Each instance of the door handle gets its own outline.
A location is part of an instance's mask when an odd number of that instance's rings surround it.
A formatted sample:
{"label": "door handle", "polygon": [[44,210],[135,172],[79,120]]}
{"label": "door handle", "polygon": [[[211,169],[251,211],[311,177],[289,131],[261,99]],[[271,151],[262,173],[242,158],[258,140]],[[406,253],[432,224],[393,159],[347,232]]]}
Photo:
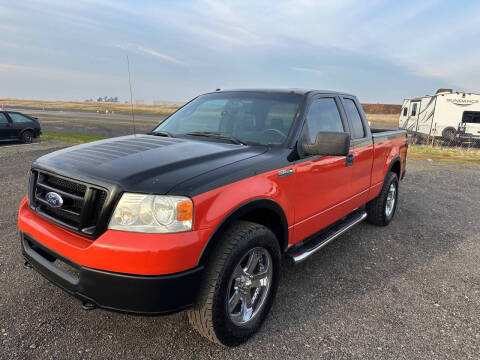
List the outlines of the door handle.
{"label": "door handle", "polygon": [[348,154],[346,157],[346,167],[352,166],[354,162],[354,155],[352,154]]}

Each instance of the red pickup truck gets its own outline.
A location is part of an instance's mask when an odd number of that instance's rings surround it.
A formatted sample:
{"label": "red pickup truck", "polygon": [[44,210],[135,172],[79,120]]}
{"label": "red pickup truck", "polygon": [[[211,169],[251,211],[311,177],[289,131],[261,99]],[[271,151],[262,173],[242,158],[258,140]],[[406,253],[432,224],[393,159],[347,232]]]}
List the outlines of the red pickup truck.
{"label": "red pickup truck", "polygon": [[198,96],[162,122],[149,134],[120,137],[67,148],[44,156],[35,161],[31,169],[29,192],[20,205],[18,219],[25,265],[33,268],[49,280],[82,301],[86,310],[97,307],[135,313],[161,314],[187,309],[190,322],[202,335],[217,343],[232,346],[245,342],[262,324],[273,303],[279,280],[281,260],[302,261],[350,228],[365,219],[372,224],[385,226],[392,220],[398,201],[399,180],[404,177],[407,151],[406,131],[372,131],[356,97],[344,93],[295,89],[291,90],[253,90],[219,91]]}

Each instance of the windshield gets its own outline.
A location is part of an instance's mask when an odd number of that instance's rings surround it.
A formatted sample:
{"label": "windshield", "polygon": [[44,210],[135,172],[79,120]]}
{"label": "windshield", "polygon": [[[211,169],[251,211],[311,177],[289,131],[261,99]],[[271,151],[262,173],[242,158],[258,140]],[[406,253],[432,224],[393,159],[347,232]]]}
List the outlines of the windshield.
{"label": "windshield", "polygon": [[272,145],[284,143],[297,113],[302,96],[298,94],[288,93],[233,92],[232,92],[202,95],[192,101],[173,114],[158,126],[152,133],[163,133],[169,136],[198,136],[205,140],[230,141],[239,144],[253,144]]}

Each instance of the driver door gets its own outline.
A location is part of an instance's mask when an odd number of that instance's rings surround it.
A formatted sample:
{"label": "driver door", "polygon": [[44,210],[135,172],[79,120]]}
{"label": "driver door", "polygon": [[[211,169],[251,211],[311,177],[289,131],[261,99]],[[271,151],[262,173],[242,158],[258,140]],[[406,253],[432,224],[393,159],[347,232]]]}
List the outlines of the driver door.
{"label": "driver door", "polygon": [[2,112],[0,112],[0,140],[3,139],[8,139],[12,137],[11,133],[12,131],[12,126],[6,114]]}
{"label": "driver door", "polygon": [[[294,172],[296,188],[295,199],[295,219],[293,243],[300,241],[316,233],[354,210],[348,200],[352,198],[352,193],[350,184],[352,176],[352,168],[347,162],[345,156],[330,156],[312,155],[299,160],[294,167]],[[320,131],[349,132],[348,122],[342,116],[340,99],[335,96],[325,96],[314,99],[308,108],[300,140],[305,139],[311,143],[315,141],[316,135]]]}

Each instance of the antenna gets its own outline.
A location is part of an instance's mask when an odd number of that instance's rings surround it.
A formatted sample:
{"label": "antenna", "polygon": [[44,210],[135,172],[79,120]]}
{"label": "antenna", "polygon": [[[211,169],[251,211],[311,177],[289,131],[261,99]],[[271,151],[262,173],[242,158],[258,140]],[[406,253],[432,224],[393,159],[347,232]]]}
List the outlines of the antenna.
{"label": "antenna", "polygon": [[134,116],[133,103],[133,96],[131,80],[130,66],[129,59],[128,55],[126,55],[127,64],[128,74],[129,83],[130,97],[131,111],[133,126],[133,131],[135,137],[136,135],[135,120]]}

